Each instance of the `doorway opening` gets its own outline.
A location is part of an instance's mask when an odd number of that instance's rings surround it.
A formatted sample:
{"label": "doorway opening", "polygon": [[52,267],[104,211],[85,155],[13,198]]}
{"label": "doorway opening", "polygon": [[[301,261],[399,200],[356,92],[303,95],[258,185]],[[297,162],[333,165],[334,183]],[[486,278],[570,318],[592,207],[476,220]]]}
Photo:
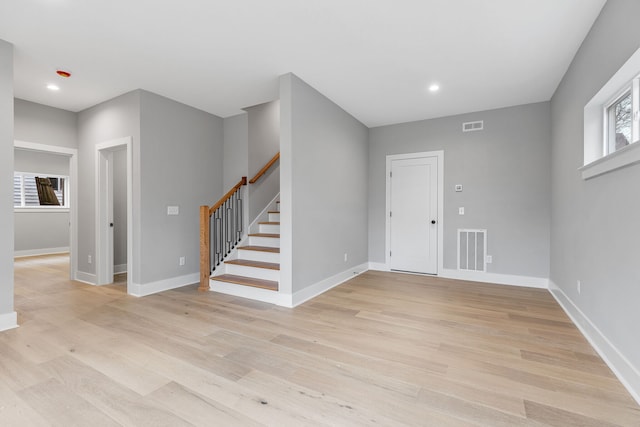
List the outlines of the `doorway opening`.
{"label": "doorway opening", "polygon": [[96,285],[102,285],[114,283],[114,274],[116,279],[121,278],[126,273],[127,292],[131,293],[134,267],[132,237],[133,210],[132,205],[132,151],[131,136],[108,141],[96,145],[96,186],[95,190],[96,198],[96,214],[95,218],[96,238]]}
{"label": "doorway opening", "polygon": [[21,150],[39,153],[50,154],[68,158],[68,174],[69,180],[68,191],[69,195],[68,200],[68,207],[69,219],[68,223],[69,231],[69,277],[72,281],[76,279],[78,262],[77,253],[78,240],[77,209],[77,176],[78,172],[77,157],[77,149],[45,144],[22,141],[15,140],[14,143],[14,150]]}

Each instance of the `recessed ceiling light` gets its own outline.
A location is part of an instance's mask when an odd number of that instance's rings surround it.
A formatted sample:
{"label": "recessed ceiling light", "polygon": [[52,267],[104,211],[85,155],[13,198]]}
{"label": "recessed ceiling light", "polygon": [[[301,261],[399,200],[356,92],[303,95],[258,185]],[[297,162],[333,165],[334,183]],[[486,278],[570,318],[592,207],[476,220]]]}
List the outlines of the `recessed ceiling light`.
{"label": "recessed ceiling light", "polygon": [[56,85],[52,84],[48,84],[47,86],[47,90],[48,89],[52,91],[58,91],[60,88]]}
{"label": "recessed ceiling light", "polygon": [[440,87],[438,84],[431,84],[429,87],[429,91],[431,92],[435,92],[439,91]]}

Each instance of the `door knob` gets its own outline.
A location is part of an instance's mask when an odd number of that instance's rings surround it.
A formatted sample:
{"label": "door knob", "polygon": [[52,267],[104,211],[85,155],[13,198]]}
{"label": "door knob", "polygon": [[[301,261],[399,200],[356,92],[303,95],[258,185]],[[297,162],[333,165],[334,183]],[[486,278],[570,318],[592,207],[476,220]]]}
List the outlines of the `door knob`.
{"label": "door knob", "polygon": [[112,223],[110,223],[110,227],[113,227],[115,225]]}
{"label": "door knob", "polygon": [[436,220],[431,220],[431,224],[436,224]]}

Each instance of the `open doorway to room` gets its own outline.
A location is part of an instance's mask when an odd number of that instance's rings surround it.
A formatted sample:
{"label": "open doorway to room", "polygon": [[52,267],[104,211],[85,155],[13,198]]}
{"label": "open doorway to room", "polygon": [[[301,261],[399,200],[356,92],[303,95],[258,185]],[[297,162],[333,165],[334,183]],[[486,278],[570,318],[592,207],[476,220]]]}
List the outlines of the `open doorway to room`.
{"label": "open doorway to room", "polygon": [[14,245],[16,257],[68,253],[68,277],[74,280],[77,267],[77,208],[76,204],[77,188],[77,149],[20,141],[14,141],[14,199],[15,222]]}
{"label": "open doorway to room", "polygon": [[133,272],[132,247],[132,158],[131,137],[108,141],[96,145],[96,280],[98,285],[121,283],[127,285],[127,292],[131,293]]}

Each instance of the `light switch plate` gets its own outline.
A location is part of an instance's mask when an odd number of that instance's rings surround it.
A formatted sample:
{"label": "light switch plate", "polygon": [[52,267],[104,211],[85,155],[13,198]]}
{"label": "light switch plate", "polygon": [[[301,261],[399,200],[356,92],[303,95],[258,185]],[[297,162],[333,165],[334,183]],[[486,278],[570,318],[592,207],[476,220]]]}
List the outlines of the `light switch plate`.
{"label": "light switch plate", "polygon": [[465,214],[465,210],[464,207],[459,207],[459,215],[463,215]]}
{"label": "light switch plate", "polygon": [[455,187],[455,191],[458,192],[462,192],[463,190],[463,186],[460,184],[456,184]]}
{"label": "light switch plate", "polygon": [[178,215],[179,213],[179,206],[167,206],[167,215]]}

